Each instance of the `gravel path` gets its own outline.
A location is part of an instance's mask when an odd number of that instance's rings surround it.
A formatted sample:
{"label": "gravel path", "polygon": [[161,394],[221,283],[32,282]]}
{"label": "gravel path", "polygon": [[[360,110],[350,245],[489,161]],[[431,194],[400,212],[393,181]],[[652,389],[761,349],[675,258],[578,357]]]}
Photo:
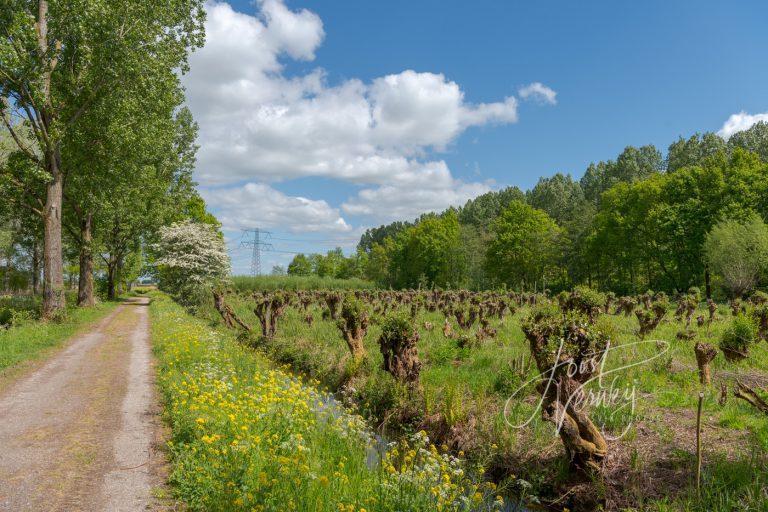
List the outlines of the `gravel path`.
{"label": "gravel path", "polygon": [[140,511],[156,509],[152,496],[154,487],[163,484],[158,472],[162,459],[155,442],[159,427],[154,390],[147,299],[134,299],[118,308],[89,332],[71,339],[67,347],[51,358],[44,366],[7,387],[0,394],[0,511]]}

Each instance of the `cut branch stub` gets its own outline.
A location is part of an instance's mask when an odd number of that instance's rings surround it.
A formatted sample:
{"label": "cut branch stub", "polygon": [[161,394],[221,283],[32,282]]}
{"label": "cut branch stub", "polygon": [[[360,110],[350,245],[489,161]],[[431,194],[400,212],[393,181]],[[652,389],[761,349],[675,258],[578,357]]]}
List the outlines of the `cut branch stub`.
{"label": "cut branch stub", "polygon": [[277,320],[282,317],[289,302],[284,295],[280,292],[273,294],[264,294],[257,302],[254,308],[254,313],[260,321],[262,335],[267,338],[273,338],[276,332]]}
{"label": "cut branch stub", "polygon": [[367,310],[361,301],[353,297],[349,297],[345,299],[341,308],[341,318],[337,321],[337,325],[341,331],[347,345],[354,360],[359,361],[363,359],[366,353],[363,341],[369,324],[369,318]]}
{"label": "cut branch stub", "polygon": [[225,302],[224,293],[217,290],[213,290],[214,306],[217,311],[221,316],[226,326],[230,328],[240,327],[247,332],[251,332],[251,327],[243,321],[235,314],[233,309]]}
{"label": "cut branch stub", "polygon": [[324,298],[329,310],[331,320],[338,320],[339,318],[340,306],[343,298],[341,294],[336,292],[327,292]]}
{"label": "cut branch stub", "polygon": [[386,318],[382,326],[382,333],[379,339],[380,348],[384,361],[384,370],[391,374],[396,380],[414,386],[418,385],[421,364],[418,358],[416,345],[419,339],[419,334],[411,320],[403,316],[395,315]]}
{"label": "cut branch stub", "polygon": [[737,386],[734,392],[734,396],[747,402],[768,416],[768,402],[764,399],[753,389],[737,380]]}
{"label": "cut branch stub", "polygon": [[717,351],[715,347],[708,343],[698,342],[694,347],[699,373],[701,384],[708,385],[711,383],[711,376],[709,364],[717,355]]}

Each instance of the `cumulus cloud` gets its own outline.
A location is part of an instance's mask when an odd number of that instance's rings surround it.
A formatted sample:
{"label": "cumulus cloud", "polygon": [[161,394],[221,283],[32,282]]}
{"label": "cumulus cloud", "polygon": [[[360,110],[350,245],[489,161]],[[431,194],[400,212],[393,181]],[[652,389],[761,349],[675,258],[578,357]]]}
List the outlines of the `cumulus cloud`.
{"label": "cumulus cloud", "polygon": [[518,93],[522,99],[528,100],[528,99],[547,104],[554,105],[557,103],[556,97],[557,93],[552,89],[539,82],[535,82],[523,87],[518,90]]}
{"label": "cumulus cloud", "polygon": [[759,122],[768,122],[768,112],[752,115],[742,111],[736,114],[732,114],[725,122],[717,134],[726,139],[730,138],[735,133],[749,129],[750,127]]}
{"label": "cumulus cloud", "polygon": [[352,230],[336,208],[332,208],[326,201],[289,196],[265,184],[249,183],[240,187],[229,187],[222,189],[204,189],[203,194],[206,201],[217,206],[219,219],[227,230],[247,229],[257,226],[264,228],[278,228],[294,232],[329,232],[346,233]]}
{"label": "cumulus cloud", "polygon": [[370,217],[378,223],[390,222],[395,220],[414,219],[423,213],[444,211],[448,206],[463,205],[468,200],[491,190],[485,183],[466,183],[459,180],[452,180],[449,186],[443,187],[419,188],[409,188],[387,185],[375,188],[367,188],[360,191],[357,195],[343,204],[342,208],[346,213]]}
{"label": "cumulus cloud", "polygon": [[[188,103],[200,127],[196,178],[207,192],[206,198],[231,225],[277,223],[275,208],[293,208],[297,213],[292,225],[333,230],[350,228],[337,210],[324,201],[284,195],[264,183],[307,177],[327,177],[362,186],[360,192],[343,204],[343,211],[351,215],[366,215],[376,218],[405,218],[457,204],[489,189],[484,183],[466,183],[453,177],[445,163],[428,155],[442,151],[470,127],[517,122],[517,99],[511,96],[486,103],[469,103],[459,84],[438,73],[409,70],[365,81],[352,78],[331,84],[321,67],[296,74],[285,70],[284,58],[312,62],[325,36],[322,20],[307,9],[291,10],[280,0],[259,0],[255,16],[237,12],[228,3],[212,1],[207,2],[206,44],[190,57],[190,72],[183,77]],[[555,92],[539,83],[522,98],[537,94],[554,99]],[[264,212],[255,213],[248,209],[257,203],[262,210],[263,200],[254,191],[268,195]],[[283,210],[279,221],[286,222]]]}

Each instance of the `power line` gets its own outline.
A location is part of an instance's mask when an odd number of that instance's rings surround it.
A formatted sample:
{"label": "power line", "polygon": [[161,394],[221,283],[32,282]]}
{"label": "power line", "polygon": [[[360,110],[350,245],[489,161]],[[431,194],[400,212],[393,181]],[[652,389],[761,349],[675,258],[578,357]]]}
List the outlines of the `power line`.
{"label": "power line", "polygon": [[261,251],[273,251],[274,249],[270,243],[264,242],[262,236],[267,239],[271,238],[271,232],[262,230],[258,228],[243,230],[243,238],[246,235],[253,234],[253,240],[241,240],[241,246],[252,248],[251,269],[251,275],[256,276],[261,274]]}
{"label": "power line", "polygon": [[310,239],[288,238],[273,237],[272,239],[277,240],[289,242],[304,243],[317,243],[340,244],[359,241],[358,237],[352,238],[328,239]]}

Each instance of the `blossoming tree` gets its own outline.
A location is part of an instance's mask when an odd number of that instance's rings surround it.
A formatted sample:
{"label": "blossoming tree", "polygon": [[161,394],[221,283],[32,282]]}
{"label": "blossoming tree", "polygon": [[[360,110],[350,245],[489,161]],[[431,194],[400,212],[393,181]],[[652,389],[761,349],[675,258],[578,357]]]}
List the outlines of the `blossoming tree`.
{"label": "blossoming tree", "polygon": [[174,295],[183,302],[187,302],[193,296],[209,286],[226,279],[230,271],[230,264],[223,238],[214,226],[186,220],[160,229],[158,242],[156,246],[158,256],[157,263],[161,287]]}

